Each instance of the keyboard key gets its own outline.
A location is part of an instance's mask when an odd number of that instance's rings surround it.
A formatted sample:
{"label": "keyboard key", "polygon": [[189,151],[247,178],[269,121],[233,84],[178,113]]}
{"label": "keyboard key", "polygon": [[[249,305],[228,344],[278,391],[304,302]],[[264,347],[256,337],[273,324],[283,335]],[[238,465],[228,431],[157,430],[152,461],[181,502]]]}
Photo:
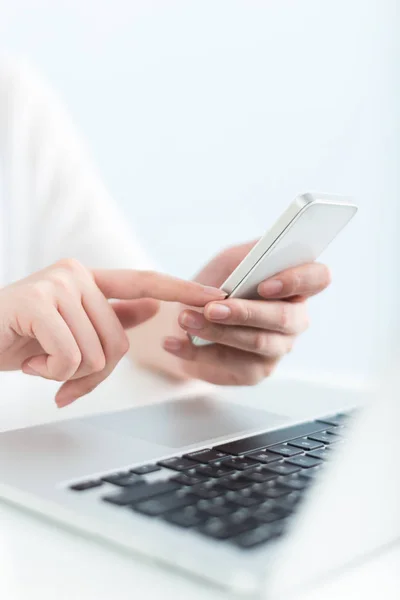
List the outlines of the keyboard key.
{"label": "keyboard key", "polygon": [[288,462],[282,462],[272,464],[265,468],[266,471],[276,473],[280,475],[288,475],[300,470],[300,467],[298,467],[294,465],[289,464]]}
{"label": "keyboard key", "polygon": [[198,464],[186,458],[175,457],[159,461],[157,464],[164,467],[177,471],[183,471],[191,469],[199,465]]}
{"label": "keyboard key", "polygon": [[241,507],[246,508],[252,507],[258,505],[263,501],[261,496],[254,493],[250,490],[244,490],[233,493],[229,497],[229,501],[234,504]]}
{"label": "keyboard key", "polygon": [[283,477],[279,479],[279,483],[285,487],[289,488],[290,490],[301,491],[305,489],[308,484],[306,479],[302,478],[296,473],[292,475]]}
{"label": "keyboard key", "polygon": [[70,489],[74,491],[85,491],[91,489],[96,488],[102,485],[103,482],[100,480],[93,480],[89,481],[83,482],[70,486]]}
{"label": "keyboard key", "polygon": [[262,483],[266,481],[274,479],[278,477],[278,474],[267,470],[263,468],[258,468],[251,471],[244,472],[242,477],[247,480],[254,483]]}
{"label": "keyboard key", "polygon": [[344,427],[342,426],[338,427],[336,427],[328,429],[326,432],[339,437],[343,437],[345,434]]}
{"label": "keyboard key", "polygon": [[266,542],[276,537],[276,530],[273,525],[269,525],[265,524],[244,533],[234,538],[233,542],[237,545],[242,548],[251,548]]}
{"label": "keyboard key", "polygon": [[118,494],[104,497],[102,499],[107,502],[120,506],[124,506],[136,503],[161,494],[172,492],[180,488],[178,483],[170,481],[161,481],[153,484],[143,483],[139,483],[134,485],[129,488],[126,488]]}
{"label": "keyboard key", "polygon": [[223,462],[223,466],[237,470],[244,470],[256,467],[258,463],[256,458],[255,460],[254,455],[251,458],[242,456],[229,459]]}
{"label": "keyboard key", "polygon": [[197,502],[197,498],[195,498],[189,494],[183,495],[174,494],[166,494],[140,502],[132,506],[132,509],[138,512],[151,516],[157,516],[165,514],[167,512],[171,511],[191,505]]}
{"label": "keyboard key", "polygon": [[209,480],[205,477],[195,473],[195,474],[191,475],[184,473],[180,473],[180,474],[172,478],[172,481],[174,481],[181,484],[186,486],[190,486],[200,484],[205,482]]}
{"label": "keyboard key", "polygon": [[281,429],[272,431],[238,440],[232,442],[228,442],[215,447],[215,450],[235,455],[246,454],[278,444],[283,443],[298,437],[307,436],[313,433],[325,430],[326,428],[323,424],[316,422],[308,422]]}
{"label": "keyboard key", "polygon": [[283,519],[279,521],[272,524],[273,528],[274,526],[275,536],[276,538],[281,536],[286,532],[287,526],[287,520]]}
{"label": "keyboard key", "polygon": [[216,519],[211,519],[197,529],[199,532],[212,538],[221,540],[231,538],[259,526],[257,520],[251,517],[244,517],[243,520],[237,519],[233,517],[228,517]]}
{"label": "keyboard key", "polygon": [[113,473],[102,477],[102,481],[105,482],[114,484],[118,485],[118,483],[117,483],[120,479],[124,477],[129,476],[129,472],[119,472],[117,473]]}
{"label": "keyboard key", "polygon": [[321,423],[327,424],[333,426],[338,426],[342,425],[348,420],[349,416],[350,415],[343,414],[334,415],[334,416],[318,419],[318,422]]}
{"label": "keyboard key", "polygon": [[277,506],[286,511],[291,512],[297,507],[297,505],[304,496],[299,492],[293,492],[281,498],[276,502],[278,502]]}
{"label": "keyboard key", "polygon": [[322,464],[321,463],[320,459],[314,458],[310,456],[304,455],[299,455],[301,456],[296,456],[287,460],[291,464],[298,466],[302,468],[309,468],[314,467],[320,464]]}
{"label": "keyboard key", "polygon": [[228,477],[224,479],[221,479],[216,487],[227,490],[235,491],[244,489],[251,486],[253,484],[246,479],[241,477]]}
{"label": "keyboard key", "polygon": [[247,458],[252,458],[252,459],[264,464],[267,464],[271,462],[274,462],[280,459],[278,455],[268,451],[261,451],[255,452],[247,455]]}
{"label": "keyboard key", "polygon": [[292,447],[286,444],[278,444],[280,445],[273,446],[269,448],[270,451],[277,454],[282,456],[287,457],[293,456],[302,452],[299,448]]}
{"label": "keyboard key", "polygon": [[130,469],[131,472],[138,475],[144,475],[155,472],[161,470],[161,467],[155,464],[148,464]]}
{"label": "keyboard key", "polygon": [[259,521],[263,523],[271,523],[287,517],[291,511],[286,510],[276,505],[272,507],[266,506],[262,506],[257,509],[254,513],[254,517]]}
{"label": "keyboard key", "polygon": [[290,493],[290,491],[284,487],[280,487],[276,486],[277,487],[265,488],[262,492],[262,494],[264,498],[275,499],[279,498]]}
{"label": "keyboard key", "polygon": [[254,493],[263,497],[272,499],[279,498],[292,492],[290,489],[276,482],[269,482],[261,485],[254,488]]}
{"label": "keyboard key", "polygon": [[103,478],[103,481],[122,487],[128,487],[135,484],[140,483],[146,483],[141,477],[137,475],[132,473],[127,473],[129,474],[122,475],[110,476]]}
{"label": "keyboard key", "polygon": [[312,439],[304,438],[298,438],[300,439],[296,439],[289,442],[289,445],[304,450],[313,450],[323,446],[321,445],[324,445],[320,442],[316,441]]}
{"label": "keyboard key", "polygon": [[227,490],[222,489],[224,488],[219,489],[215,486],[216,485],[212,486],[204,484],[200,484],[191,488],[190,492],[200,498],[205,499],[210,499],[215,498],[221,495]]}
{"label": "keyboard key", "polygon": [[310,439],[314,440],[321,443],[326,444],[336,443],[340,441],[340,437],[328,432],[329,431],[325,431],[323,432],[317,433],[310,436],[309,435]]}
{"label": "keyboard key", "polygon": [[198,510],[204,513],[210,517],[221,517],[229,515],[238,510],[238,507],[226,500],[225,498],[220,497],[213,500],[203,500],[199,502],[198,506]]}
{"label": "keyboard key", "polygon": [[184,457],[189,459],[200,463],[207,464],[222,460],[223,459],[229,457],[225,453],[219,452],[214,449],[205,449],[203,450],[196,451],[184,455]]}
{"label": "keyboard key", "polygon": [[328,459],[331,454],[329,451],[329,447],[327,448],[321,448],[308,453],[307,454],[307,455],[317,459],[324,460]]}
{"label": "keyboard key", "polygon": [[315,466],[315,467],[303,470],[298,474],[299,478],[310,480],[314,478],[320,471],[321,467],[319,466]]}
{"label": "keyboard key", "polygon": [[207,477],[218,478],[229,475],[234,473],[233,469],[226,467],[226,468],[218,463],[213,465],[206,465],[198,466],[196,470],[196,474]]}
{"label": "keyboard key", "polygon": [[164,517],[165,520],[173,524],[186,528],[195,527],[199,525],[203,522],[208,518],[206,514],[199,511],[196,507],[192,506],[187,506],[184,510],[180,510],[175,512],[166,513]]}

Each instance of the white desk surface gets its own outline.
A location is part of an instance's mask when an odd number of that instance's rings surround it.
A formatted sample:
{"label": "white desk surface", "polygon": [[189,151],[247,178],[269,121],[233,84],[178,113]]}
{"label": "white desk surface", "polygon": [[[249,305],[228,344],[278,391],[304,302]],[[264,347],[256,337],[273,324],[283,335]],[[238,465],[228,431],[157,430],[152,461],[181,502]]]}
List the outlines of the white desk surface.
{"label": "white desk surface", "polygon": [[[119,552],[105,545],[90,541],[51,522],[42,521],[35,516],[16,508],[0,503],[0,598],[7,600],[65,600],[108,600],[113,597],[122,600],[145,597],[149,600],[173,598],[196,600],[221,600],[227,598],[226,594],[207,586]],[[180,390],[151,376],[135,372],[127,365],[123,365],[114,376],[92,395],[68,409],[58,411],[52,404],[53,384],[43,384],[34,378],[25,378],[21,388],[20,376],[13,374],[2,375],[2,396],[0,404],[0,421],[2,430],[20,427],[40,422],[130,406],[156,399]],[[390,600],[400,597],[399,590],[400,544],[359,567],[345,572],[333,580],[298,595],[295,600],[353,600],[375,598]],[[316,411],[322,414],[344,408],[360,398],[360,393],[321,387],[305,383],[274,379],[256,388],[239,392],[251,404],[264,404],[269,410],[295,416],[314,416]],[[302,409],[307,398],[307,415]]]}

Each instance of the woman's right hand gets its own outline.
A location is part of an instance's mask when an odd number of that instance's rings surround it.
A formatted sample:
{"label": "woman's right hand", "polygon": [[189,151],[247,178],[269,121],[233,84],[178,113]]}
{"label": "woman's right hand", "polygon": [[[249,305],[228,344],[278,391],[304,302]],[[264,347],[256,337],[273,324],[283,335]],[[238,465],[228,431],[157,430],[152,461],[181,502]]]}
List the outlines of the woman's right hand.
{"label": "woman's right hand", "polygon": [[[158,300],[177,302],[193,306],[201,307],[213,300],[222,299],[225,295],[218,290],[192,282],[184,281],[154,272],[126,270],[89,270],[73,259],[66,259],[0,290],[0,370],[21,370],[25,373],[64,382],[56,396],[56,402],[59,407],[64,406],[93,390],[110,374],[129,348],[129,344],[125,329],[136,326],[154,315],[158,309]],[[117,303],[108,301],[117,298]]]}

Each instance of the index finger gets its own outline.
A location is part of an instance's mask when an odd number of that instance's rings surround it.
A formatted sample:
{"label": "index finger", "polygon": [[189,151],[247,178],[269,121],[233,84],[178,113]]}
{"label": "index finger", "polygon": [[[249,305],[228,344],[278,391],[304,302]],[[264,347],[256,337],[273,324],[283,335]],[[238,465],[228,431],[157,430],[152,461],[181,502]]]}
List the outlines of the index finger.
{"label": "index finger", "polygon": [[298,296],[312,296],[324,290],[331,283],[331,277],[329,269],[325,265],[318,263],[309,263],[301,266],[286,270],[263,282],[258,287],[258,291],[259,295],[265,298],[286,298]]}
{"label": "index finger", "polygon": [[223,299],[227,294],[219,289],[202,285],[196,282],[186,281],[163,274],[151,271],[129,270],[93,270],[93,274],[95,282],[106,298],[126,300],[144,298],[152,298],[163,301],[178,302],[194,306],[203,306],[213,299]]}

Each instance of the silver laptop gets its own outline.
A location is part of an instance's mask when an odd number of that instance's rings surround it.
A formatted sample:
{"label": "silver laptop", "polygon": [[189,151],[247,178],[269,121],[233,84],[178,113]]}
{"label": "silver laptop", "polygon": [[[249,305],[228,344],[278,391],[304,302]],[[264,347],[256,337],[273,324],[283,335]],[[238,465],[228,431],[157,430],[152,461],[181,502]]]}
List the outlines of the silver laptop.
{"label": "silver laptop", "polygon": [[165,403],[28,428],[0,434],[0,497],[46,516],[85,534],[137,554],[145,555],[164,565],[207,580],[232,591],[250,595],[290,591],[355,561],[367,558],[371,553],[400,538],[400,471],[395,459],[400,411],[396,386],[389,382],[363,411],[327,415],[316,420],[287,424],[278,418],[273,429],[269,413],[242,405],[224,402],[210,396],[171,400]]}

